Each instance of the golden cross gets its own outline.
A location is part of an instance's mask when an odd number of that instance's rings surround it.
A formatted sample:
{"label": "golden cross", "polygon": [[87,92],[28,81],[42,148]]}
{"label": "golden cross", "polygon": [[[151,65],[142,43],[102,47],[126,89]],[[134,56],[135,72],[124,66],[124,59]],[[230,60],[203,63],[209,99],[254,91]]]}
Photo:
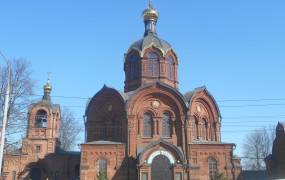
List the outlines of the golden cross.
{"label": "golden cross", "polygon": [[151,7],[152,7],[152,0],[148,0],[148,6]]}
{"label": "golden cross", "polygon": [[47,83],[50,84],[51,72],[46,73],[48,74],[48,78]]}

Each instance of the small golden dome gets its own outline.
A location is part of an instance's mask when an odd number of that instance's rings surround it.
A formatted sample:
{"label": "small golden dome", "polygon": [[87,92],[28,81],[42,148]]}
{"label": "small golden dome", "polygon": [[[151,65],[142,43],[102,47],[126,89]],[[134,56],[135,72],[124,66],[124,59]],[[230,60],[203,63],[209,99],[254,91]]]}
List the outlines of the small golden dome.
{"label": "small golden dome", "polygon": [[145,10],[143,11],[143,15],[144,21],[157,21],[159,16],[159,15],[156,9],[155,9],[151,6],[150,6]]}
{"label": "small golden dome", "polygon": [[44,87],[44,92],[50,93],[52,91],[52,87],[48,82]]}

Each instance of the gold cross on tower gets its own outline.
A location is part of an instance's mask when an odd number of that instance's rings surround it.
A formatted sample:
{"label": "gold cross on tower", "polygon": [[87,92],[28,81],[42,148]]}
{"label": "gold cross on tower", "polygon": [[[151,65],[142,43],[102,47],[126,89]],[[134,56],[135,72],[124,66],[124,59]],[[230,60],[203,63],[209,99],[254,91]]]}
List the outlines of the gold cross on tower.
{"label": "gold cross on tower", "polygon": [[149,8],[152,7],[152,0],[148,0],[148,6]]}
{"label": "gold cross on tower", "polygon": [[48,78],[47,83],[50,84],[51,72],[46,73],[48,74]]}

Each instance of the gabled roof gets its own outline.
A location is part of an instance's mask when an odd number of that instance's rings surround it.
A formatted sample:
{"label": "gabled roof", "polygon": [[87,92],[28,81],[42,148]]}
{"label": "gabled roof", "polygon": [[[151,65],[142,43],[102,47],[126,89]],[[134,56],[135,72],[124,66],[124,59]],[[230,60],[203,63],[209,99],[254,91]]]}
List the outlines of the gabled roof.
{"label": "gabled roof", "polygon": [[47,108],[51,108],[53,112],[59,111],[60,109],[60,105],[58,104],[54,104],[50,101],[41,100],[35,103],[33,103],[29,106],[28,111],[29,113],[34,107],[38,106],[42,106],[40,105],[47,107]]}
{"label": "gabled roof", "polygon": [[129,97],[129,95],[128,94],[123,92],[111,87],[109,87],[105,85],[101,88],[102,89],[98,91],[88,102],[86,108],[86,109],[85,113],[86,115],[89,110],[90,104],[99,96],[104,92],[108,90],[110,90],[116,92],[119,96],[120,97],[121,97],[122,102],[126,103],[128,101]]}
{"label": "gabled roof", "polygon": [[163,87],[179,97],[180,102],[182,102],[184,110],[188,109],[187,108],[187,104],[185,98],[177,89],[170,86],[160,81],[156,81],[156,82],[144,85],[133,91],[127,93],[129,98],[128,100],[131,100],[132,97],[141,91],[144,91],[142,90],[155,86],[153,85],[158,85],[162,87]]}
{"label": "gabled roof", "polygon": [[186,100],[186,101],[188,104],[190,106],[192,102],[195,97],[195,95],[199,93],[199,92],[203,92],[204,91],[212,100],[215,105],[218,112],[218,115],[221,119],[221,114],[219,108],[219,107],[215,99],[212,95],[207,89],[206,86],[202,86],[202,87],[195,88],[193,91],[187,92],[184,96]]}
{"label": "gabled roof", "polygon": [[[156,81],[156,82],[144,85],[133,91],[127,93],[130,94],[128,95],[133,95],[140,91],[143,91],[141,90],[146,89],[153,86],[155,84],[157,84],[170,90],[176,94],[180,97],[182,101],[186,102],[185,97],[175,88],[173,88],[173,87],[166,84],[160,81]],[[128,96],[130,97],[132,96]]]}
{"label": "gabled roof", "polygon": [[196,94],[203,91],[211,98],[218,112],[218,115],[221,119],[221,114],[218,105],[216,101],[212,95],[207,89],[206,86],[204,86],[196,88],[192,91],[187,92],[185,95],[182,95],[177,89],[170,86],[160,81],[156,81],[155,83],[152,83],[144,85],[133,91],[127,92],[128,93],[123,92],[111,87],[109,87],[106,85],[105,85],[88,101],[85,113],[86,115],[88,111],[91,103],[92,102],[102,93],[107,90],[111,90],[115,92],[120,96],[122,100],[125,104],[135,95],[139,92],[143,90],[151,87],[155,84],[165,88],[169,90],[178,96],[181,102],[184,104],[185,108],[189,107],[191,104]]}

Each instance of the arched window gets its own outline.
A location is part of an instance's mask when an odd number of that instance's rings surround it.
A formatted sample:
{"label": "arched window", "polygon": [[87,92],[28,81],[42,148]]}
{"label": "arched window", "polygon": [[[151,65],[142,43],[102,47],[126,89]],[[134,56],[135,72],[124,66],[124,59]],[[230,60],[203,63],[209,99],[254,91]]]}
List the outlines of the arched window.
{"label": "arched window", "polygon": [[134,53],[132,54],[128,57],[129,63],[129,79],[131,80],[135,80],[139,78],[139,61],[140,59],[138,55]]}
{"label": "arched window", "polygon": [[43,110],[39,110],[36,114],[35,119],[35,127],[38,128],[46,128],[47,126],[47,112]]}
{"label": "arched window", "polygon": [[175,68],[174,64],[174,60],[172,56],[169,56],[166,58],[167,62],[167,75],[168,79],[173,80],[174,80],[174,72],[175,74],[174,68]]}
{"label": "arched window", "polygon": [[142,174],[141,172],[141,180],[148,180],[148,173],[147,172],[143,172]]}
{"label": "arched window", "polygon": [[147,55],[147,57],[149,61],[147,69],[147,74],[153,77],[158,77],[159,73],[159,57],[157,53],[153,52],[149,52]]}
{"label": "arched window", "polygon": [[213,124],[213,131],[212,129],[213,132],[212,137],[213,141],[217,141],[217,124],[215,121]]}
{"label": "arched window", "polygon": [[206,119],[203,119],[203,138],[206,140],[208,140],[208,123]]}
{"label": "arched window", "polygon": [[196,125],[195,121],[193,122],[192,123],[192,135],[193,139],[196,139],[196,135],[197,137],[196,132]]}
{"label": "arched window", "polygon": [[193,132],[194,136],[193,134],[194,139],[199,139],[199,123],[198,119],[195,118],[193,124],[193,130],[194,134]]}
{"label": "arched window", "polygon": [[98,163],[98,179],[107,179],[107,160],[104,158],[100,158],[97,163]]}
{"label": "arched window", "polygon": [[151,114],[150,113],[146,113],[144,114],[143,125],[143,133],[144,137],[151,137],[153,134],[153,119]]}
{"label": "arched window", "polygon": [[168,113],[164,113],[163,115],[162,124],[162,137],[171,137],[172,133],[172,121],[170,115]]}
{"label": "arched window", "polygon": [[218,173],[217,160],[211,157],[210,157],[208,161],[209,171],[209,176],[211,180],[215,180],[217,177]]}

